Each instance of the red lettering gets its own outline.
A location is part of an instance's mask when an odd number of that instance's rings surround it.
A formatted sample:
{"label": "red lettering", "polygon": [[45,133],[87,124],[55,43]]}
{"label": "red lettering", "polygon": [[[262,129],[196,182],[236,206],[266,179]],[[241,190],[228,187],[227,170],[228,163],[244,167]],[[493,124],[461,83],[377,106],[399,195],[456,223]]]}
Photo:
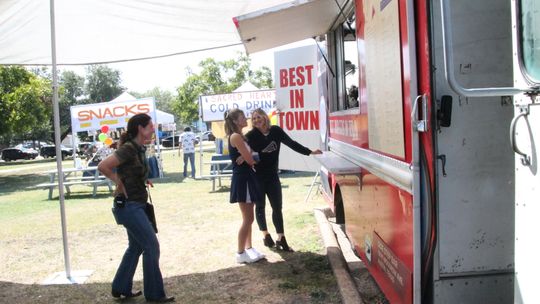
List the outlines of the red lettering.
{"label": "red lettering", "polygon": [[284,126],[283,119],[283,117],[285,113],[283,112],[279,112],[279,116],[278,114],[279,120],[279,127],[280,125],[283,129]]}
{"label": "red lettering", "polygon": [[319,111],[311,111],[309,112],[310,116],[310,119],[309,119],[311,123],[310,125],[310,129],[313,130],[319,130]]}
{"label": "red lettering", "polygon": [[303,86],[305,83],[305,78],[303,74],[304,72],[304,67],[300,66],[296,68],[296,73],[298,77],[297,85],[299,86]]}
{"label": "red lettering", "polygon": [[295,123],[296,129],[301,130],[306,130],[307,128],[308,121],[308,117],[306,112],[302,111],[303,112],[294,112],[295,119]]}
{"label": "red lettering", "polygon": [[307,85],[311,85],[313,82],[312,72],[314,67],[313,65],[308,65],[304,66],[293,67],[286,69],[282,69],[279,71],[280,83],[280,87],[295,86],[302,86],[306,85],[306,77],[307,79]]}
{"label": "red lettering", "polygon": [[294,92],[295,108],[304,108],[304,90],[302,89],[295,89]]}
{"label": "red lettering", "polygon": [[289,68],[289,85],[291,86],[295,86],[296,84],[294,80],[295,78],[295,68]]}
{"label": "red lettering", "polygon": [[279,112],[279,123],[281,127],[287,130],[319,130],[319,111],[298,111],[296,112]]}
{"label": "red lettering", "polygon": [[305,67],[308,78],[308,85],[311,85],[312,83],[312,75],[313,65],[309,65],[305,66]]}
{"label": "red lettering", "polygon": [[286,115],[286,126],[287,130],[293,130],[294,128],[294,116],[292,112],[287,112]]}
{"label": "red lettering", "polygon": [[287,75],[287,71],[286,69],[282,69],[279,71],[280,79],[280,87],[287,87],[288,85]]}

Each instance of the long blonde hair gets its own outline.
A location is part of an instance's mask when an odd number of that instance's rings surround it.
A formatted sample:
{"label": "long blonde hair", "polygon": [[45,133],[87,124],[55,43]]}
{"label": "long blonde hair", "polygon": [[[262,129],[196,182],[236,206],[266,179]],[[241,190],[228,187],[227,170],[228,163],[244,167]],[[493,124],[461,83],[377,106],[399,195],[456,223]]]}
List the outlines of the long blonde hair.
{"label": "long blonde hair", "polygon": [[224,121],[225,121],[224,125],[225,133],[229,136],[233,134],[234,133],[241,133],[242,130],[236,125],[235,120],[236,120],[241,116],[239,115],[243,115],[245,116],[244,112],[240,109],[236,108],[227,111],[224,115]]}
{"label": "long blonde hair", "polygon": [[261,108],[258,108],[252,111],[252,116],[253,118],[253,113],[255,113],[259,114],[263,118],[265,122],[265,126],[270,129],[271,123],[267,113]]}

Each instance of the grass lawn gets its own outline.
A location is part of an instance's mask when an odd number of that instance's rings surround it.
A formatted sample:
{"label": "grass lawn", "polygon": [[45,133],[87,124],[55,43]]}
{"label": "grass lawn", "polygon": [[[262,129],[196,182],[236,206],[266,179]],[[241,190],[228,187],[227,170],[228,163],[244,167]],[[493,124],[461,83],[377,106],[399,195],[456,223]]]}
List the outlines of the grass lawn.
{"label": "grass lawn", "polygon": [[[176,296],[178,303],[341,303],[336,283],[326,258],[312,208],[324,206],[322,198],[317,195],[303,203],[314,174],[282,174],[285,226],[288,242],[295,249],[294,253],[277,252],[263,247],[262,238],[255,223],[253,227],[254,246],[267,255],[267,261],[249,265],[238,265],[235,261],[236,241],[240,218],[239,206],[228,203],[228,179],[223,180],[224,187],[211,193],[211,181],[184,179],[181,173],[182,162],[176,151],[163,151],[164,178],[155,180],[152,195],[155,204],[161,250],[160,262],[167,293]],[[42,166],[48,162],[26,162],[22,164],[0,164],[0,290],[0,303],[114,303],[110,293],[110,284],[127,244],[125,229],[116,225],[111,213],[112,198],[105,187],[101,187],[96,198],[91,197],[91,188],[84,186],[72,187],[72,193],[65,201],[69,250],[72,271],[93,270],[92,274],[83,285],[40,285],[52,273],[65,270],[60,219],[60,212],[56,190],[53,200],[47,200],[48,190],[30,188],[35,184],[48,181],[48,176],[42,172],[52,168]],[[135,289],[142,289],[142,262],[135,276]],[[268,205],[267,216],[270,231],[275,235]],[[144,303],[144,298],[140,297],[129,303]],[[73,161],[64,161],[65,166],[70,166]],[[208,161],[210,157],[207,153],[203,160]],[[199,159],[196,164],[199,171]]]}

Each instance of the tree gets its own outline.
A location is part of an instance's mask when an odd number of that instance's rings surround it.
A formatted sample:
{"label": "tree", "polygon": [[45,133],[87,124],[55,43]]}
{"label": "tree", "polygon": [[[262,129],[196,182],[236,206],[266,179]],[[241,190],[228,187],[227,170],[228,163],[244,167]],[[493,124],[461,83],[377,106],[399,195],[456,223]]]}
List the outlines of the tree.
{"label": "tree", "polygon": [[87,69],[85,92],[91,102],[104,102],[109,101],[118,96],[126,89],[121,86],[121,78],[120,71],[112,69],[103,65],[90,65]]}
{"label": "tree", "polygon": [[193,72],[190,68],[187,69],[188,76],[185,82],[177,89],[177,96],[173,108],[175,114],[179,117],[181,122],[185,124],[189,124],[198,119],[198,97],[202,95],[219,94],[229,93],[247,81],[249,81],[260,88],[273,88],[273,83],[270,68],[264,67],[255,71],[251,70],[251,59],[243,54],[238,52],[239,58],[218,62],[211,58],[206,59],[200,62],[199,66],[201,70],[198,74]]}
{"label": "tree", "polygon": [[0,66],[0,138],[5,145],[10,142],[13,137],[29,137],[34,138],[39,134],[50,128],[50,120],[52,109],[52,90],[50,80],[34,75],[23,67],[11,66]]}
{"label": "tree", "polygon": [[[71,131],[71,106],[84,103],[89,103],[84,99],[82,98],[84,93],[84,85],[85,79],[72,71],[63,71],[59,78],[59,109],[61,140],[63,140]],[[53,140],[54,138],[53,133],[52,131],[51,135]],[[51,119],[51,125],[53,122]]]}
{"label": "tree", "polygon": [[146,93],[131,92],[129,93],[138,98],[154,97],[156,103],[156,107],[160,110],[165,112],[172,113],[173,111],[173,104],[175,97],[173,93],[169,91],[163,90],[158,87],[152,89],[145,92]]}

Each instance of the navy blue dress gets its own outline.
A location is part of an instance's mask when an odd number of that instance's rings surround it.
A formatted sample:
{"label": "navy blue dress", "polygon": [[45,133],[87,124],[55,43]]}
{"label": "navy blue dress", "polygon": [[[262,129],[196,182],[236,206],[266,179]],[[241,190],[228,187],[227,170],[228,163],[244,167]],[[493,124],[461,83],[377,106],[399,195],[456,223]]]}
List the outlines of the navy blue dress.
{"label": "navy blue dress", "polygon": [[244,202],[249,203],[254,203],[262,199],[262,195],[257,182],[256,179],[255,173],[251,167],[245,161],[240,165],[236,164],[236,159],[241,156],[237,148],[232,147],[229,139],[229,153],[232,163],[233,169],[233,173],[231,181],[230,203]]}

